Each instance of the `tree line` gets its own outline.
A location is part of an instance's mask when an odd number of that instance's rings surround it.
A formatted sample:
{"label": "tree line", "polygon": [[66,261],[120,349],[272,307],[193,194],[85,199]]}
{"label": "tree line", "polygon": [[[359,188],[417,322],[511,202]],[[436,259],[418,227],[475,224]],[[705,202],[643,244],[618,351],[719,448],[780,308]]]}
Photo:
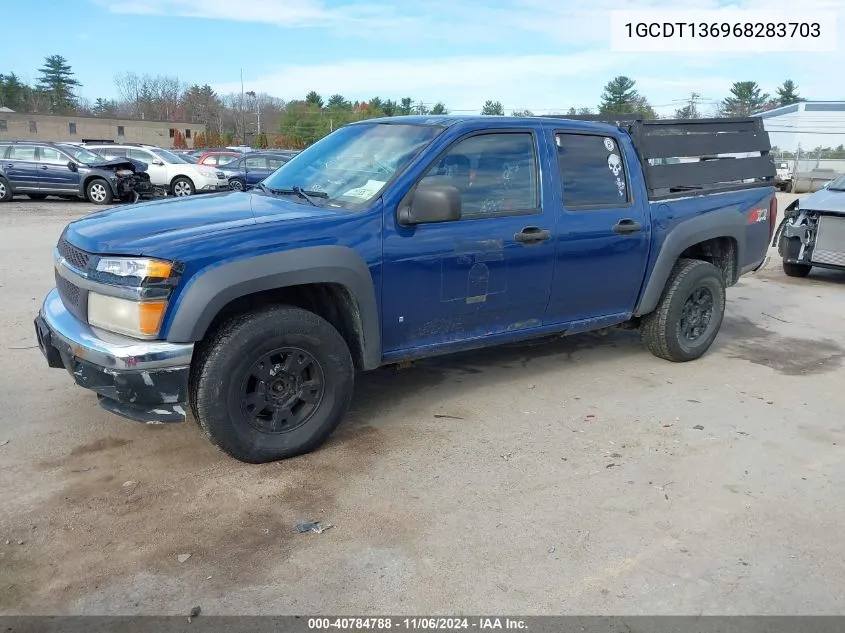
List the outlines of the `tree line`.
{"label": "tree line", "polygon": [[[441,102],[427,105],[411,97],[395,99],[376,97],[365,101],[351,100],[338,93],[325,97],[312,90],[301,99],[285,101],[268,94],[255,92],[218,94],[209,85],[187,84],[175,76],[123,72],[114,77],[117,98],[96,98],[92,102],[78,93],[82,85],[75,77],[70,63],[59,54],[46,57],[35,82],[31,85],[23,81],[14,73],[0,74],[0,105],[21,112],[152,120],[199,124],[205,126],[206,132],[194,138],[194,145],[216,146],[246,143],[259,147],[305,147],[346,123],[374,117],[415,114],[449,114],[449,109]],[[700,94],[692,92],[675,111],[672,118],[690,119],[705,116],[743,116],[802,101],[796,82],[786,79],[771,96],[754,81],[736,81],[713,112],[705,112]],[[649,119],[659,118],[656,110],[638,89],[633,78],[618,75],[606,83],[596,107],[571,108],[554,114],[560,116],[601,114],[637,115]],[[485,100],[479,111],[481,115],[500,116],[507,114],[500,100]],[[511,110],[511,116],[533,116],[531,110]]]}

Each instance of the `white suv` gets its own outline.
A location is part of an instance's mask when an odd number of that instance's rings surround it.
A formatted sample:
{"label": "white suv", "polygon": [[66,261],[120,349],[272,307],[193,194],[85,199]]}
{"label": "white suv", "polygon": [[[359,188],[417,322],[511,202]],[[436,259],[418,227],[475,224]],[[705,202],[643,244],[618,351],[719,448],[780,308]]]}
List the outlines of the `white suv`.
{"label": "white suv", "polygon": [[137,144],[83,143],[84,147],[110,159],[126,157],[146,163],[151,182],[155,186],[161,186],[174,196],[189,196],[197,193],[230,190],[228,179],[224,173],[212,168],[189,163],[171,152],[154,146]]}

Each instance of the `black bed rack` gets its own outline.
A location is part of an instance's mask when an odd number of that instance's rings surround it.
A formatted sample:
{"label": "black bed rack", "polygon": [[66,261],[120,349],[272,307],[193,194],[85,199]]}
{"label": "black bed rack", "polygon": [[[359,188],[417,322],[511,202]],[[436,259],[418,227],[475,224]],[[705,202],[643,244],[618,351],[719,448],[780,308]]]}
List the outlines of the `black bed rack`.
{"label": "black bed rack", "polygon": [[[773,186],[776,173],[775,165],[769,154],[772,145],[760,117],[676,119],[645,119],[630,115],[575,115],[571,116],[549,116],[549,118],[602,122],[614,125],[628,133],[631,137],[643,166],[649,199],[655,200]],[[725,156],[725,154],[745,154],[745,156]],[[678,159],[671,163],[665,159]]]}

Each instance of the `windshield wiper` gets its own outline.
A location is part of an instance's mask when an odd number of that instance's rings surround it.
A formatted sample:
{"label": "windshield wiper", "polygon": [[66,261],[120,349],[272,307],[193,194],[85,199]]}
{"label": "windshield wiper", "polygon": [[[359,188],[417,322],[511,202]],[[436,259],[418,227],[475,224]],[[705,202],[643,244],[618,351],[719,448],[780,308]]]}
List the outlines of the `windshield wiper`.
{"label": "windshield wiper", "polygon": [[288,189],[276,189],[267,187],[264,184],[263,189],[275,195],[298,195],[314,206],[319,206],[313,198],[319,198],[326,199],[329,197],[327,193],[322,191],[304,190],[302,187],[294,186]]}

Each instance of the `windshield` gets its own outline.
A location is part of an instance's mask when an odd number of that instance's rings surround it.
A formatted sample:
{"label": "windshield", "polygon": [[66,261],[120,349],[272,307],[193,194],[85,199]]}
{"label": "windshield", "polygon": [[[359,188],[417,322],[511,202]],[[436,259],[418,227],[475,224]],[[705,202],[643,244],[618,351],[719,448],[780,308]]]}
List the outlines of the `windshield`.
{"label": "windshield", "polygon": [[845,175],[843,175],[838,177],[832,181],[830,183],[827,187],[828,190],[845,191]]}
{"label": "windshield", "polygon": [[359,208],[374,199],[388,182],[409,163],[412,158],[442,132],[444,127],[429,125],[393,124],[352,124],[339,129],[300,153],[263,181],[272,190],[290,190],[297,187],[307,191],[325,193],[325,206],[348,208]]}
{"label": "windshield", "polygon": [[73,158],[81,163],[88,164],[95,164],[102,163],[109,160],[103,156],[99,155],[84,148],[73,146],[62,146],[62,149],[73,157]]}
{"label": "windshield", "polygon": [[151,152],[160,158],[165,162],[170,163],[185,163],[188,162],[184,160],[179,156],[168,151],[161,149],[152,149]]}

